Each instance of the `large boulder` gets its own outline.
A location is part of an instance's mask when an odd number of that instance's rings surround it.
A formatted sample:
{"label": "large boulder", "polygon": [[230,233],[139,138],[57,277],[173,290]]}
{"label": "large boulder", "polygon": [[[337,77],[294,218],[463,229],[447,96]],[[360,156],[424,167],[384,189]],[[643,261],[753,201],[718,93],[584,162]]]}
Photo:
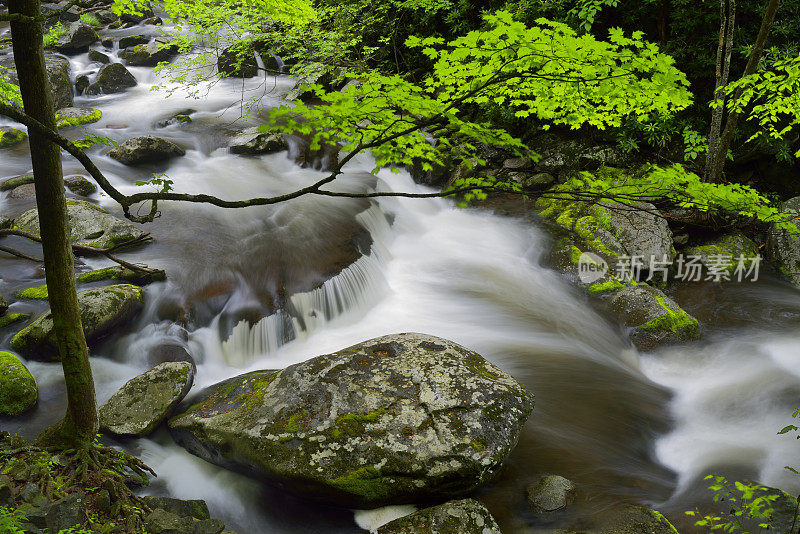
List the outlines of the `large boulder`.
{"label": "large boulder", "polygon": [[784,275],[796,285],[800,287],[800,197],[795,197],[782,204],[781,211],[791,216],[791,222],[798,230],[797,234],[772,225],[767,244],[767,252],[771,260]]}
{"label": "large boulder", "polygon": [[288,150],[288,144],[282,134],[274,132],[260,132],[257,126],[245,130],[230,140],[229,147],[231,153],[238,154],[266,154]]}
{"label": "large boulder", "polygon": [[735,277],[743,278],[754,267],[754,263],[760,262],[759,246],[747,237],[739,233],[735,233],[722,236],[704,244],[690,247],[684,250],[684,259],[695,257],[706,269],[706,280],[722,281]]}
{"label": "large boulder", "polygon": [[558,530],[559,534],[678,534],[677,529],[658,511],[640,506],[626,504],[605,510],[591,517],[580,520],[568,530]]}
{"label": "large boulder", "polygon": [[[80,200],[67,200],[67,216],[71,234],[71,242],[95,248],[106,248],[143,237],[146,233],[131,223],[112,215],[107,211],[99,206]],[[15,221],[15,228],[39,235],[39,223],[38,212],[35,207],[21,214]]]}
{"label": "large boulder", "polygon": [[84,52],[88,49],[90,45],[99,40],[97,32],[89,25],[79,21],[76,21],[69,24],[64,33],[58,39],[55,44],[56,49],[60,52],[70,54],[75,53]]}
{"label": "large boulder", "polygon": [[167,362],[158,365],[141,375],[135,377],[129,381],[106,402],[99,410],[100,427],[102,431],[121,436],[144,436],[150,433],[171,414],[172,410],[188,393],[193,383],[194,369],[189,362]]}
{"label": "large boulder", "polygon": [[120,52],[120,58],[126,61],[128,65],[135,66],[155,66],[162,62],[168,61],[178,53],[178,47],[163,40],[157,39],[146,44],[139,44],[131,46]]}
{"label": "large boulder", "polygon": [[185,150],[176,144],[172,142],[159,137],[149,135],[128,139],[123,143],[109,151],[108,155],[126,165],[132,165],[156,163],[167,160],[173,157],[181,156],[185,155]]}
{"label": "large boulder", "polygon": [[86,88],[85,93],[89,95],[106,94],[119,93],[126,89],[137,85],[135,77],[120,63],[111,63],[103,66],[98,73],[95,82],[90,85]]}
{"label": "large boulder", "polygon": [[500,534],[500,529],[495,519],[482,503],[473,499],[464,499],[462,500],[450,501],[440,505],[426,508],[409,515],[394,520],[377,529],[377,534]]}
{"label": "large boulder", "polygon": [[102,116],[102,111],[92,108],[69,107],[61,109],[56,112],[56,120],[58,128],[64,128],[94,123],[100,120]]}
{"label": "large boulder", "polygon": [[19,415],[36,405],[38,398],[37,383],[29,371],[18,357],[8,352],[0,351],[0,415]]}
{"label": "large boulder", "polygon": [[533,396],[524,386],[477,354],[450,341],[428,335],[407,333],[376,338],[329,355],[320,356],[278,371],[257,371],[235,377],[204,390],[185,411],[168,421],[174,439],[193,453],[213,463],[270,481],[297,494],[354,508],[368,508],[458,495],[473,490],[496,474],[515,445],[524,423],[533,408]]}
{"label": "large boulder", "polygon": [[50,84],[54,108],[56,110],[72,106],[73,104],[73,94],[72,83],[70,77],[69,61],[63,57],[53,56],[45,56],[46,68]]}
{"label": "large boulder", "polygon": [[700,334],[699,322],[660,290],[643,283],[622,289],[611,298],[610,303],[611,308],[620,318],[625,326],[632,328],[631,339],[640,350],[650,350],[661,344],[686,342],[698,338]]}
{"label": "large boulder", "polygon": [[675,256],[672,233],[665,218],[660,215],[658,209],[652,204],[644,202],[638,202],[625,204],[609,201],[604,201],[591,207],[589,211],[606,230],[610,231],[623,247],[626,253],[631,257],[638,256],[644,259],[644,263],[648,266],[652,257],[657,261],[667,260],[670,264]]}
{"label": "large boulder", "polygon": [[252,78],[258,74],[258,66],[256,60],[255,53],[252,47],[235,44],[223,50],[220,54],[217,61],[218,71],[222,77]]}
{"label": "large boulder", "polygon": [[[82,326],[87,342],[94,343],[113,330],[132,319],[139,312],[143,305],[143,290],[135,285],[122,284],[95,288],[77,292]],[[52,315],[49,310],[18,333],[10,340],[13,349],[29,358],[54,361],[60,358],[56,342]]]}

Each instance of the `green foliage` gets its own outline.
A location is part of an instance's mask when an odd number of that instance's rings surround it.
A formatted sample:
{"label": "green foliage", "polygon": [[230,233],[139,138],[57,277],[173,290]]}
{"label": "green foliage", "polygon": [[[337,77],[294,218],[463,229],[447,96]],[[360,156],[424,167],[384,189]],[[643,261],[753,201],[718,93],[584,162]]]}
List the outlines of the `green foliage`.
{"label": "green foliage", "polygon": [[80,16],[80,21],[93,27],[98,27],[102,25],[98,18],[93,14],[89,13],[85,13]]}
{"label": "green foliage", "polygon": [[145,181],[141,180],[134,183],[138,186],[142,186],[149,185],[154,187],[157,191],[165,193],[172,191],[173,187],[173,181],[169,179],[167,175],[163,173],[154,173],[152,179]]}
{"label": "green foliage", "polygon": [[47,32],[43,37],[43,45],[45,48],[52,47],[55,43],[66,31],[63,25],[59,21],[47,31]]}
{"label": "green foliage", "polygon": [[117,142],[109,138],[99,136],[85,130],[84,131],[84,137],[75,141],[74,144],[78,147],[85,150],[95,145],[113,146],[114,147],[118,146]]}
{"label": "green foliage", "polygon": [[13,509],[6,507],[0,507],[0,532],[7,534],[24,534],[22,527],[27,520],[26,515],[21,511],[17,509]]}
{"label": "green foliage", "polygon": [[577,4],[569,13],[577,19],[579,27],[589,33],[599,12],[606,6],[615,7],[619,4],[620,0],[579,0]]}
{"label": "green foliage", "polygon": [[[747,141],[751,141],[764,137],[774,140],[782,140],[795,128],[800,125],[800,54],[793,58],[774,62],[766,68],[752,75],[733,82],[726,87],[726,92],[731,96],[740,91],[740,98],[730,98],[727,104],[729,110],[747,114],[747,118],[757,124],[756,132]],[[794,155],[800,157],[800,149]]]}
{"label": "green foliage", "polygon": [[788,215],[783,213],[764,196],[754,189],[740,184],[718,184],[703,182],[699,176],[678,165],[667,167],[647,165],[635,173],[616,172],[609,169],[593,174],[582,172],[554,188],[553,192],[569,199],[580,200],[589,197],[616,199],[623,202],[646,201],[665,201],[684,207],[725,216],[736,216],[750,218],[766,223],[774,223],[780,228],[793,233],[798,233]]}
{"label": "green foliage", "polygon": [[724,503],[726,511],[719,514],[713,514],[703,515],[697,510],[685,512],[687,516],[698,518],[694,525],[706,527],[711,531],[748,533],[745,529],[745,522],[749,520],[756,521],[760,529],[770,529],[774,510],[773,503],[780,498],[778,493],[770,492],[769,488],[757,484],[738,482],[729,482],[725,477],[716,475],[707,475],[704,480],[712,480],[713,484],[708,489],[714,492],[713,502]]}

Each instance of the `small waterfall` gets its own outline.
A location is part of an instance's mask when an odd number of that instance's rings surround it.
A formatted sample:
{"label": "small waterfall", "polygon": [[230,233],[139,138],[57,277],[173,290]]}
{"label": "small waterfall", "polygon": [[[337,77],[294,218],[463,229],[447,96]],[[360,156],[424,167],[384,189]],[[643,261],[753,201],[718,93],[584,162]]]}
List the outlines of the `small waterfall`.
{"label": "small waterfall", "polygon": [[227,364],[238,367],[244,367],[260,356],[271,354],[290,341],[304,338],[310,333],[337,319],[345,317],[352,321],[360,319],[385,293],[388,287],[383,273],[385,264],[390,255],[387,247],[391,234],[391,227],[386,216],[377,203],[373,203],[371,207],[357,215],[356,219],[369,233],[372,239],[370,251],[317,288],[310,291],[293,295],[289,299],[286,310],[281,310],[260,320],[252,325],[242,320],[235,326],[227,339],[222,342],[222,354]]}

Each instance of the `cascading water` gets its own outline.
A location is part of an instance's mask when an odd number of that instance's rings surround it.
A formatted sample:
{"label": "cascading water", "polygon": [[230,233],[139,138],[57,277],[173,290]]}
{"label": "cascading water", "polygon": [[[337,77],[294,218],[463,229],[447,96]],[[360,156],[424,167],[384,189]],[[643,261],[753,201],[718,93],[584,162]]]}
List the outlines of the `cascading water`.
{"label": "cascading water", "polygon": [[[145,310],[130,331],[94,350],[93,365],[99,400],[103,402],[127,380],[147,369],[151,347],[167,344],[187,349],[198,363],[196,390],[247,370],[282,367],[380,335],[404,331],[419,331],[451,339],[479,352],[526,384],[536,395],[536,409],[501,476],[478,493],[507,532],[526,532],[534,522],[525,507],[524,488],[542,473],[559,473],[576,481],[593,499],[578,506],[594,510],[622,500],[664,504],[676,519],[698,499],[707,499],[698,478],[716,468],[735,468],[766,483],[797,490],[799,484],[781,467],[794,464],[796,441],[774,433],[787,423],[800,392],[798,375],[800,294],[784,286],[754,285],[738,306],[725,299],[727,289],[713,290],[689,310],[713,327],[701,344],[666,349],[640,357],[619,329],[596,310],[588,297],[541,264],[550,243],[547,234],[531,224],[477,210],[459,209],[447,200],[387,198],[374,201],[306,197],[280,206],[227,210],[198,205],[163,204],[161,218],[146,227],[156,241],[123,257],[167,270],[169,281],[147,287]],[[90,153],[117,188],[130,193],[149,172],[167,172],[176,190],[209,193],[233,199],[291,191],[319,179],[323,174],[295,166],[283,153],[260,157],[233,156],[223,148],[230,131],[239,126],[236,105],[242,95],[277,88],[265,101],[276,105],[292,82],[285,78],[220,81],[198,101],[179,91],[169,99],[149,90],[158,80],[148,68],[131,68],[140,85],[123,94],[76,98],[76,104],[102,109],[103,119],[88,130],[118,140],[149,133],[172,139],[188,149],[185,157],[148,169],[126,167],[105,156],[103,147]],[[160,474],[151,491],[186,498],[202,498],[233,530],[257,533],[358,532],[352,512],[299,500],[198,459],[177,446],[162,429],[154,437],[121,444],[138,454]],[[61,415],[65,401],[59,365],[28,362],[40,385],[40,406],[28,418],[3,421],[3,427],[31,436]],[[374,163],[363,156],[353,159],[337,187],[343,190],[428,191],[403,173],[368,174]],[[2,294],[40,282],[34,269],[19,261],[1,257]],[[15,149],[2,155],[7,177],[28,171],[27,152]],[[186,301],[195,305],[186,329],[176,326],[164,309]],[[186,108],[194,109],[192,124],[156,128],[157,121]],[[71,58],[73,74],[95,70],[85,54]],[[14,215],[26,207],[0,198],[0,212]],[[763,334],[765,309],[775,311],[774,334]],[[65,158],[65,173],[81,173],[78,162]],[[695,311],[712,302],[723,303],[703,316]],[[41,304],[16,303],[17,308],[40,312]],[[730,317],[745,323],[713,330]],[[116,209],[108,197],[94,196],[101,205]],[[89,259],[91,268],[106,265],[103,260]],[[0,340],[6,347],[10,330]]]}

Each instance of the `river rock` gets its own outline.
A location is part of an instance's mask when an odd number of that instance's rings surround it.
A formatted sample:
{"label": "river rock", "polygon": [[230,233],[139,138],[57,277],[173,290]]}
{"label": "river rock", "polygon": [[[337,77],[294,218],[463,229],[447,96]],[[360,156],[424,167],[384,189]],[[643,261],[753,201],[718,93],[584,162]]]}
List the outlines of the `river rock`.
{"label": "river rock", "polygon": [[660,216],[657,208],[652,204],[644,202],[633,202],[625,204],[611,201],[604,201],[592,206],[589,211],[622,245],[628,256],[638,256],[644,259],[644,264],[649,266],[651,258],[660,261],[666,260],[671,263],[675,256],[672,233],[665,218]]}
{"label": "river rock", "polygon": [[[54,12],[59,12],[58,16],[55,17],[57,21],[68,23],[80,20],[80,9],[78,6],[74,5],[63,11],[62,10],[68,6],[68,0],[62,0],[61,2],[53,3],[49,2],[41,4],[41,13],[44,15],[48,15]],[[49,17],[47,22],[50,23],[54,19]]]}
{"label": "river rock", "polygon": [[[796,285],[800,287],[800,233],[793,234],[787,230],[778,228],[773,224],[770,230],[767,246],[767,253],[780,272]],[[787,214],[792,218],[791,223],[800,231],[800,197],[795,197],[781,204],[781,211]]]}
{"label": "river rock", "polygon": [[121,92],[128,88],[138,85],[135,78],[121,63],[111,63],[101,67],[97,75],[95,82],[88,86],[84,92],[89,95],[109,94]]}
{"label": "river rock", "polygon": [[687,260],[693,256],[707,269],[706,280],[712,280],[719,281],[740,275],[736,272],[739,270],[743,279],[754,263],[760,262],[759,247],[747,237],[739,233],[722,236],[704,244],[686,248],[684,252],[684,259]]}
{"label": "river rock", "polygon": [[163,270],[156,270],[149,272],[134,270],[119,265],[90,271],[80,274],[77,278],[77,283],[88,283],[109,280],[123,281],[141,286],[149,284],[156,281],[162,281],[167,278]]}
{"label": "river rock", "polygon": [[105,432],[123,436],[144,436],[150,433],[169,416],[173,409],[186,395],[193,384],[194,372],[193,366],[186,362],[166,362],[156,366],[145,373],[130,380],[99,409],[100,428]]}
{"label": "river rock", "polygon": [[257,126],[245,130],[235,137],[231,139],[229,146],[231,152],[235,154],[266,154],[288,150],[288,145],[283,135],[275,132],[260,132]]}
{"label": "river rock", "polygon": [[76,78],[75,85],[75,90],[78,95],[82,95],[91,84],[88,75],[81,75]]}
{"label": "river rock", "polygon": [[96,186],[85,177],[80,175],[65,176],[64,181],[66,188],[76,195],[84,196],[88,196],[96,192]]}
{"label": "river rock", "polygon": [[154,16],[153,11],[149,7],[145,7],[141,5],[135,5],[136,12],[128,11],[121,13],[119,17],[120,21],[128,23],[133,23],[137,24],[145,20]]}
{"label": "river rock", "polygon": [[621,505],[602,512],[591,518],[583,520],[571,529],[557,531],[561,534],[678,534],[677,529],[658,511],[640,506],[630,505]]}
{"label": "river rock", "polygon": [[193,405],[168,422],[175,440],[193,453],[215,464],[270,481],[296,494],[354,508],[369,508],[458,495],[475,489],[495,475],[515,445],[524,423],[533,408],[533,396],[522,384],[478,355],[448,340],[422,334],[405,333],[372,339],[332,354],[320,356],[281,370],[254,371],[211,386],[192,399]]}
{"label": "river rock", "polygon": [[8,352],[0,351],[0,415],[18,415],[30,409],[37,404],[38,397],[38,390],[36,380],[18,357]]}
{"label": "river rock", "polygon": [[0,126],[0,148],[6,148],[14,146],[24,142],[27,138],[26,132],[9,126]]}
{"label": "river rock", "polygon": [[[133,285],[123,284],[87,289],[77,293],[82,325],[88,343],[93,344],[111,331],[129,321],[141,310],[143,303],[143,293],[141,288]],[[14,336],[11,341],[12,348],[27,357],[42,360],[59,360],[59,356],[54,333],[52,316],[49,310]]]}
{"label": "river rock", "polygon": [[88,51],[88,58],[90,61],[97,62],[103,64],[107,64],[111,62],[109,56],[104,53],[93,49]]}
{"label": "river rock", "polygon": [[184,500],[166,497],[156,496],[145,496],[144,500],[148,507],[152,510],[160,509],[180,517],[187,517],[199,520],[210,519],[210,513],[206,502],[202,500]]}
{"label": "river rock", "polygon": [[56,112],[56,120],[58,128],[62,128],[75,126],[94,123],[100,120],[102,116],[102,112],[94,108],[88,108],[71,107],[61,109]]}
{"label": "river rock", "polygon": [[172,142],[156,136],[149,135],[128,139],[123,143],[109,151],[108,155],[126,165],[134,165],[155,163],[167,160],[173,157],[181,156],[185,155],[185,150],[176,144]]}
{"label": "river rock", "polygon": [[[46,53],[45,58],[45,64],[53,99],[54,110],[71,106],[73,103],[73,95],[70,75],[69,62],[66,58],[54,55],[50,53]],[[12,55],[6,55],[0,59],[0,66],[5,67],[7,69],[4,73],[12,84],[18,85],[18,79],[16,73],[14,59]]]}
{"label": "river rock", "polygon": [[35,185],[33,184],[26,184],[13,189],[9,193],[9,198],[21,200],[35,200],[36,196]]}
{"label": "river rock", "polygon": [[450,533],[467,534],[500,534],[500,529],[495,519],[483,504],[473,499],[450,501],[440,505],[422,509],[414,513],[394,520],[378,528],[376,534],[446,534]]}
{"label": "river rock", "polygon": [[1,295],[0,298],[0,315],[4,314],[8,309],[9,307],[8,302]]}
{"label": "river rock", "polygon": [[[83,200],[67,200],[67,213],[68,221],[71,231],[71,242],[95,248],[106,248],[144,236],[145,232],[128,222],[112,215],[106,210],[101,207]],[[38,212],[35,207],[21,214],[15,221],[15,228],[39,235],[39,225]]]}
{"label": "river rock", "polygon": [[569,480],[563,477],[556,475],[548,475],[541,478],[538,483],[530,485],[527,490],[529,504],[534,512],[539,516],[546,516],[564,508],[574,500],[574,484]]}
{"label": "river rock", "polygon": [[258,74],[258,66],[256,60],[255,53],[251,47],[235,44],[223,50],[220,54],[217,61],[217,65],[219,73],[223,77],[252,78]]}
{"label": "river rock", "polygon": [[178,47],[170,44],[163,40],[157,39],[146,44],[138,44],[130,47],[120,52],[120,58],[125,60],[130,66],[148,66],[153,67],[162,62],[168,61],[178,53]]}
{"label": "river rock", "polygon": [[144,45],[149,44],[150,38],[144,35],[137,34],[128,36],[119,39],[119,49],[125,49],[137,45]]}
{"label": "river rock", "polygon": [[87,51],[90,45],[99,40],[97,32],[89,25],[79,21],[76,21],[69,24],[64,34],[56,40],[55,47],[60,52],[70,54]]}
{"label": "river rock", "polygon": [[624,325],[632,328],[631,339],[640,350],[650,350],[660,344],[684,342],[698,338],[700,334],[699,322],[660,290],[643,283],[622,289],[611,298],[610,308],[619,315]]}
{"label": "river rock", "polygon": [[34,184],[34,175],[31,173],[28,174],[20,175],[6,180],[0,183],[0,191],[6,191],[11,190],[23,185],[30,184]]}
{"label": "river rock", "polygon": [[61,499],[54,502],[48,507],[46,515],[46,526],[48,532],[59,533],[67,531],[75,531],[87,522],[88,519],[86,509],[87,499],[82,493],[72,493]]}

